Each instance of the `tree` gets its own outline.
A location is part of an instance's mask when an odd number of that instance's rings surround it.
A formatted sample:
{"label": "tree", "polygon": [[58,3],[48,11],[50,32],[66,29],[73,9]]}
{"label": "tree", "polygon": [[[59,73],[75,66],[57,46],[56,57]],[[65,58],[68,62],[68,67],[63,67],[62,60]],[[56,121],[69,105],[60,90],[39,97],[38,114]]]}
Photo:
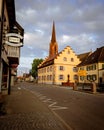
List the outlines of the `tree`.
{"label": "tree", "polygon": [[44,60],[42,59],[34,59],[32,64],[32,68],[30,72],[33,77],[36,78],[38,74],[37,70],[39,69],[37,68],[39,64]]}

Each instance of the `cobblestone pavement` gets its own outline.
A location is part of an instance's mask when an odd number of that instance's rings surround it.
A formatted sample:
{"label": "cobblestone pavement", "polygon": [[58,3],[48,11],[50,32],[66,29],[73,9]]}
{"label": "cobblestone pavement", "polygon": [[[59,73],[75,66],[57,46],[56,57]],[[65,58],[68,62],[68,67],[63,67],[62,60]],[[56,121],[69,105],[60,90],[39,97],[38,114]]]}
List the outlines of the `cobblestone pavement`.
{"label": "cobblestone pavement", "polygon": [[41,102],[32,94],[27,90],[22,89],[20,85],[20,83],[13,88],[12,87],[11,95],[8,95],[5,100],[5,107],[7,115],[0,116],[0,130],[68,130],[63,124],[63,123],[59,121],[57,117],[52,113],[52,111]]}

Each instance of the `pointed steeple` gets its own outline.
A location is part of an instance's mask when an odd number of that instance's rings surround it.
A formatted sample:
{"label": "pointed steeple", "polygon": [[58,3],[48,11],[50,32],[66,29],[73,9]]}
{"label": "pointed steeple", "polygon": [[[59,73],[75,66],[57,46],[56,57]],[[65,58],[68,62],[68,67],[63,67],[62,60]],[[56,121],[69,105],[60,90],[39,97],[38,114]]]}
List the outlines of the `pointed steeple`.
{"label": "pointed steeple", "polygon": [[50,44],[49,53],[49,57],[54,57],[57,53],[58,55],[58,45],[56,41],[55,27],[55,24],[53,20],[53,22],[52,35]]}
{"label": "pointed steeple", "polygon": [[53,25],[52,34],[51,41],[52,43],[56,42],[56,38],[55,27],[54,21],[53,20]]}

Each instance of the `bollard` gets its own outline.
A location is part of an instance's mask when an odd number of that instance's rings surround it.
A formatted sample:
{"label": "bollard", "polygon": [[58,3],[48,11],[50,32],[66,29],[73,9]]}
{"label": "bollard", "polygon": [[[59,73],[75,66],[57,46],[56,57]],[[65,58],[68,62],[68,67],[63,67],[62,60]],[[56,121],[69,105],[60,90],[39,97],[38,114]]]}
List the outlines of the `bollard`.
{"label": "bollard", "polygon": [[77,90],[77,83],[74,83],[73,90]]}
{"label": "bollard", "polygon": [[92,88],[92,92],[95,93],[96,93],[96,83],[94,82],[92,82],[92,86],[93,84]]}

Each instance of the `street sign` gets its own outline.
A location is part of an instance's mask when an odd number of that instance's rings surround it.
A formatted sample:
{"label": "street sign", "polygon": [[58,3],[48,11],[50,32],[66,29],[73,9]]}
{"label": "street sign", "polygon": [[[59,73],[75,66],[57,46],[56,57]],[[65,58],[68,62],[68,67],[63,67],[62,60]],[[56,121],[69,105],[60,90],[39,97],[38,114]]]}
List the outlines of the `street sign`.
{"label": "street sign", "polygon": [[24,38],[19,34],[13,33],[10,33],[6,34],[6,36],[7,40],[5,42],[6,44],[12,46],[16,47],[20,47],[24,44],[21,42],[20,41]]}
{"label": "street sign", "polygon": [[79,70],[78,73],[79,76],[86,76],[87,74],[86,70]]}

